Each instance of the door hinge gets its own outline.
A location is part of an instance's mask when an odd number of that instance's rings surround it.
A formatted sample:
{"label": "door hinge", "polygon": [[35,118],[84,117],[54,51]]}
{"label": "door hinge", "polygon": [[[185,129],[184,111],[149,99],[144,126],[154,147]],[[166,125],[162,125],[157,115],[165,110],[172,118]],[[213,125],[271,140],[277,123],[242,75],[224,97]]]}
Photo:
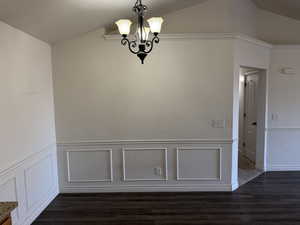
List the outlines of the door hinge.
{"label": "door hinge", "polygon": [[247,116],[247,114],[245,113],[243,115],[245,119]]}
{"label": "door hinge", "polygon": [[246,143],[244,141],[243,143],[243,147],[246,147]]}

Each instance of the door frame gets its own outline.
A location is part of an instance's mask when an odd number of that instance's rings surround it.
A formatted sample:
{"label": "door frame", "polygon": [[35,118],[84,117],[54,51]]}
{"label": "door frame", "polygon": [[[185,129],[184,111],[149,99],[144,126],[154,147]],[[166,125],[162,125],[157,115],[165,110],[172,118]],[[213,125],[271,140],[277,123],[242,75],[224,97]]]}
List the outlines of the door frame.
{"label": "door frame", "polygon": [[[262,171],[266,171],[266,151],[267,151],[266,147],[267,137],[266,133],[267,117],[267,92],[268,94],[267,87],[268,89],[267,82],[267,73],[268,73],[267,69],[264,69],[246,66],[240,66],[239,71],[239,78],[241,78],[242,74],[242,69],[250,69],[259,71],[258,74],[259,78],[258,87],[257,112],[257,116],[256,145],[256,168]],[[240,109],[240,102],[238,102],[238,109]],[[239,82],[239,87],[240,89],[241,82]],[[239,116],[237,120],[240,120]]]}

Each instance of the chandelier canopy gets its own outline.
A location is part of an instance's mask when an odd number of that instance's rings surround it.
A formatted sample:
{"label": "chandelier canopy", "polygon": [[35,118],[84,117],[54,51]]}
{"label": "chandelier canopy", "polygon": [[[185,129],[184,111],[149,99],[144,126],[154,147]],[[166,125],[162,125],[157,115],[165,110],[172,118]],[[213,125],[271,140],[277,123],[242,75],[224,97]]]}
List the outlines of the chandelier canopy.
{"label": "chandelier canopy", "polygon": [[142,4],[142,0],[137,0],[133,9],[136,14],[138,19],[137,22],[137,28],[134,39],[130,41],[127,36],[130,34],[130,28],[132,24],[131,20],[125,19],[117,20],[116,24],[120,33],[122,36],[121,45],[128,45],[129,50],[140,58],[142,65],[146,57],[153,49],[154,43],[159,44],[159,38],[158,36],[161,31],[162,24],[164,19],[160,17],[154,17],[147,20],[148,26],[145,23],[145,14],[148,9],[147,6]]}

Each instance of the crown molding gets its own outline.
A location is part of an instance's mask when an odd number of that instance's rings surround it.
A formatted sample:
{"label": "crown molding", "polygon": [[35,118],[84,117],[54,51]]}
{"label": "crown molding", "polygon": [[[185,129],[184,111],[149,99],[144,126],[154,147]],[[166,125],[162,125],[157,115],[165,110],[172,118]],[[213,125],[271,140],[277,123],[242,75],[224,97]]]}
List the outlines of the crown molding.
{"label": "crown molding", "polygon": [[[251,43],[254,44],[269,48],[273,48],[273,45],[255,38],[251,37],[250,36],[238,33],[176,33],[172,34],[160,34],[159,37],[161,39],[173,40],[182,39],[196,39],[209,40],[232,39],[236,39],[246,41]],[[121,38],[119,34],[113,34],[111,35],[104,35],[104,39],[107,40],[120,40]],[[134,35],[130,35],[130,37],[134,37]]]}

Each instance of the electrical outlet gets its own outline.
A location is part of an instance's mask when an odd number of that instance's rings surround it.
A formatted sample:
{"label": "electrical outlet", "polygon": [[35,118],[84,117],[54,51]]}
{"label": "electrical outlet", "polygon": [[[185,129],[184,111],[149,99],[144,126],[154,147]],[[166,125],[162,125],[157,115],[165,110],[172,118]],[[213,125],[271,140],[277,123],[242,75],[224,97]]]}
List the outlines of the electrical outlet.
{"label": "electrical outlet", "polygon": [[158,176],[162,176],[162,168],[160,167],[155,167],[154,170],[154,174]]}

